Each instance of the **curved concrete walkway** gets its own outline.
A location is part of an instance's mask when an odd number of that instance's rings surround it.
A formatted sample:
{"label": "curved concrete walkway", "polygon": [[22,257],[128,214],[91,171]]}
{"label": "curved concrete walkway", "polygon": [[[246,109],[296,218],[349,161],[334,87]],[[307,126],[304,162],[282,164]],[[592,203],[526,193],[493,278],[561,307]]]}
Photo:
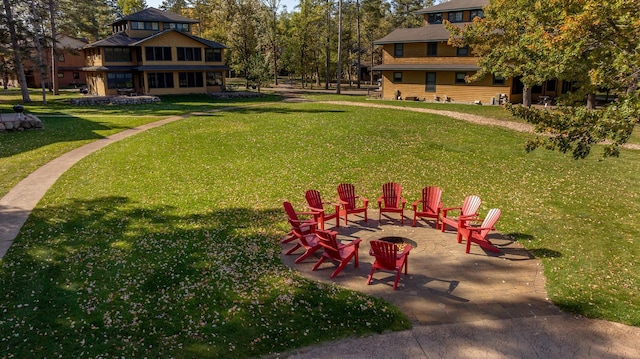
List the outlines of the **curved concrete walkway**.
{"label": "curved concrete walkway", "polygon": [[[528,302],[515,300],[518,306],[494,305],[489,301],[480,306],[472,302],[473,310],[465,309],[465,298],[482,298],[485,292],[491,292],[489,297],[500,298],[503,290],[509,291],[511,296],[518,294],[491,282],[468,290],[464,296],[457,296],[463,292],[450,284],[457,280],[439,280],[442,275],[424,279],[421,284],[442,282],[448,288],[414,288],[398,295],[384,284],[360,289],[366,292],[372,288],[382,297],[393,302],[407,312],[414,324],[413,330],[375,335],[362,338],[352,338],[301,349],[278,355],[293,358],[554,358],[640,358],[640,328],[605,321],[577,318],[562,313],[540,296],[541,268],[532,268],[520,279],[524,280],[532,274],[538,283],[531,287],[536,298],[530,309]],[[202,113],[194,113],[182,116],[176,116],[127,130],[93,142],[65,154],[36,170],[0,199],[0,259],[4,256],[33,209],[51,186],[64,172],[84,157],[110,144],[146,130]],[[461,303],[452,311],[437,303],[429,304],[428,293]],[[431,261],[422,264],[445,271],[448,264]],[[507,267],[494,272],[498,275],[503,271],[506,278],[516,279]],[[312,275],[308,263],[300,266],[303,275]],[[362,278],[356,275],[353,286],[362,286]],[[477,261],[496,260],[496,258],[478,257]],[[336,282],[343,281],[344,276],[338,276]],[[349,287],[348,280],[340,284]],[[429,245],[423,245],[422,249],[430,249]],[[472,263],[470,272],[476,272]],[[224,111],[230,108],[210,112]],[[320,274],[328,276],[326,271]]]}

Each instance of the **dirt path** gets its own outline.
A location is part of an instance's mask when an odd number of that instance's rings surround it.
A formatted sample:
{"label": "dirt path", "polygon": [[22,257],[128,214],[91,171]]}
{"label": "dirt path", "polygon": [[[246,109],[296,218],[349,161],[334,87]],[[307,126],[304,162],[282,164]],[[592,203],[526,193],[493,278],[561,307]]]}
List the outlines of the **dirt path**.
{"label": "dirt path", "polygon": [[[482,125],[486,125],[502,127],[520,132],[535,134],[534,128],[531,124],[497,120],[491,118],[475,115],[458,112],[442,110],[436,110],[421,108],[417,108],[397,106],[381,104],[365,103],[342,101],[318,101],[321,103],[350,106],[369,107],[389,109],[411,111],[413,112],[426,113],[445,116],[460,120]],[[622,147],[627,149],[640,150],[640,145],[634,144],[624,144]]]}

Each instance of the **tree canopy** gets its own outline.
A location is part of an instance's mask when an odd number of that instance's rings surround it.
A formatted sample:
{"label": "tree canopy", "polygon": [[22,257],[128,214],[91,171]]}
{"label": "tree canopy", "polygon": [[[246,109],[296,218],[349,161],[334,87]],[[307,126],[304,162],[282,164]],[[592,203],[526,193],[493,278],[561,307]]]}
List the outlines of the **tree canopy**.
{"label": "tree canopy", "polygon": [[[526,108],[510,107],[515,115],[536,125],[536,130],[545,135],[527,143],[527,149],[532,150],[540,146],[572,153],[574,158],[583,158],[588,155],[593,144],[608,140],[604,152],[604,156],[619,155],[619,146],[627,141],[640,115],[640,94],[638,90],[640,78],[640,3],[636,0],[616,0],[605,2],[590,0],[492,0],[485,9],[485,18],[476,18],[470,25],[460,29],[448,24],[452,34],[450,42],[459,46],[469,45],[474,53],[481,58],[479,62],[480,70],[472,79],[477,79],[489,74],[520,78],[526,89],[552,79],[569,81],[573,84],[572,91],[558,99],[561,105],[566,106],[556,111],[549,111]],[[611,106],[591,111],[572,105],[586,98],[590,109],[595,103],[597,91],[611,91],[619,97]]]}

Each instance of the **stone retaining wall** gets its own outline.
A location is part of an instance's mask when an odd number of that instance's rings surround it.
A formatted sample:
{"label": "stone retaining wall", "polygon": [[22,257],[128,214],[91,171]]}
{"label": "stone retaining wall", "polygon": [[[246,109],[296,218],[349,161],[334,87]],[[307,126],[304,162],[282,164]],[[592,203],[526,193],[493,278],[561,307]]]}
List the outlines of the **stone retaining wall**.
{"label": "stone retaining wall", "polygon": [[33,115],[29,114],[23,114],[20,116],[14,113],[4,114],[0,114],[0,132],[11,131],[22,131],[26,129],[44,129],[43,124],[41,120]]}
{"label": "stone retaining wall", "polygon": [[87,97],[77,98],[69,100],[69,103],[73,105],[90,106],[97,105],[116,104],[114,105],[129,104],[141,104],[161,102],[160,98],[155,96],[89,96]]}

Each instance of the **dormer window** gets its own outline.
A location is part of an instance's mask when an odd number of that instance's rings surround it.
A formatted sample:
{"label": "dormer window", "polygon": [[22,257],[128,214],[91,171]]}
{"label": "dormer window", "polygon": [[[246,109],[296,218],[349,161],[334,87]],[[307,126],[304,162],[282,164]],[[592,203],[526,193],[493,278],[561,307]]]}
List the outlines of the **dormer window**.
{"label": "dormer window", "polygon": [[462,11],[458,11],[456,12],[451,12],[450,11],[448,20],[452,23],[462,22],[463,20],[463,13]]}
{"label": "dormer window", "polygon": [[159,30],[159,23],[157,22],[147,22],[135,21],[131,21],[131,29],[134,30],[153,30],[155,31]]}
{"label": "dormer window", "polygon": [[471,10],[470,13],[470,20],[472,20],[477,17],[482,18],[484,18],[484,11],[481,9],[477,9],[479,10]]}
{"label": "dormer window", "polygon": [[427,22],[430,24],[441,24],[442,22],[442,13],[433,13],[427,15]]}
{"label": "dormer window", "polygon": [[163,23],[163,30],[171,29],[175,29],[182,32],[189,32],[189,24],[187,23]]}

